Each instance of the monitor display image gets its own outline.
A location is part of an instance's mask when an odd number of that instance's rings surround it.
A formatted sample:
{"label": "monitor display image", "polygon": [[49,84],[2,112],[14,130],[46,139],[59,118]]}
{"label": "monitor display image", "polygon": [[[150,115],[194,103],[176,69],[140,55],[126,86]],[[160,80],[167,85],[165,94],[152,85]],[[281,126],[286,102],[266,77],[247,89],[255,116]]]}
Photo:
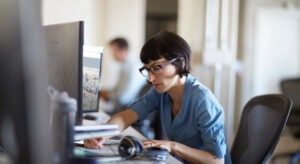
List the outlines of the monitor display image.
{"label": "monitor display image", "polygon": [[103,48],[99,47],[84,45],[83,52],[83,96],[82,94],[83,100],[83,104],[82,108],[84,113],[93,112],[97,112],[99,107],[100,89],[101,71],[103,52]]}

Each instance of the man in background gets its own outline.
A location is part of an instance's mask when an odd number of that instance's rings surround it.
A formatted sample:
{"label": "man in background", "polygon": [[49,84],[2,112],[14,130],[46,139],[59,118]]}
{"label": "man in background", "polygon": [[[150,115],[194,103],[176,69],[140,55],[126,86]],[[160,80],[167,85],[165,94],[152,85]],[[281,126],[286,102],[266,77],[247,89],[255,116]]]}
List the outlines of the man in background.
{"label": "man in background", "polygon": [[110,104],[113,104],[113,108],[112,106],[111,109],[103,108],[108,114],[113,115],[126,109],[127,105],[135,100],[139,96],[139,92],[146,83],[146,82],[140,74],[138,70],[141,65],[139,62],[135,61],[133,57],[129,52],[129,46],[127,40],[119,37],[114,39],[109,42],[109,48],[114,59],[116,61],[120,64],[120,74],[119,79],[116,86],[111,90],[101,90],[100,95],[101,98]]}

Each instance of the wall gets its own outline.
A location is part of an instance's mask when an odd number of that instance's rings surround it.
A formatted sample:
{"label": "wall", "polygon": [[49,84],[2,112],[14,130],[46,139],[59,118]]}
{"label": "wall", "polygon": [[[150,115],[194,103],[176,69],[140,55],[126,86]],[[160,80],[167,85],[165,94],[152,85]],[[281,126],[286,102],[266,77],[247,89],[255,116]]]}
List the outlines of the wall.
{"label": "wall", "polygon": [[122,36],[128,39],[131,49],[131,51],[137,59],[139,57],[139,53],[141,48],[144,43],[145,39],[145,0],[106,0],[105,11],[105,31],[104,38],[109,39],[118,36]]}
{"label": "wall", "polygon": [[204,0],[191,0],[189,1],[179,0],[178,11],[178,34],[179,34],[184,38],[185,38],[190,45],[193,51],[192,52],[193,54],[192,59],[193,63],[201,63],[202,59],[202,52],[204,48],[205,44],[205,15],[206,1]]}
{"label": "wall", "polygon": [[105,40],[101,37],[101,33],[104,29],[103,24],[103,19],[104,15],[103,10],[105,1],[101,0],[88,0],[90,1],[82,0],[73,1],[71,0],[42,0],[42,6],[43,16],[42,21],[44,25],[53,24],[83,20],[85,24],[85,43],[88,44],[99,45],[103,45]]}
{"label": "wall", "polygon": [[238,10],[239,4],[237,0],[191,0],[187,1],[183,0],[179,0],[178,19],[178,33],[184,38],[185,38],[192,48],[192,74],[196,77],[204,84],[212,90],[218,100],[224,108],[225,116],[225,126],[228,144],[231,145],[234,123],[235,80],[235,70],[237,43]]}
{"label": "wall", "polygon": [[255,29],[255,39],[256,41],[254,45],[255,49],[254,54],[254,60],[255,66],[253,69],[254,82],[253,91],[253,95],[257,95],[269,93],[281,93],[279,84],[282,79],[300,76],[300,42],[299,38],[300,34],[300,11],[279,8],[269,7],[264,8],[259,8],[257,12]]}
{"label": "wall", "polygon": [[300,2],[296,0],[279,0],[275,1],[271,0],[242,0],[240,8],[240,28],[239,35],[238,58],[243,64],[243,70],[237,81],[238,90],[236,100],[236,114],[235,121],[238,122],[239,117],[246,102],[254,96],[261,94],[274,93],[279,93],[279,83],[281,79],[294,76],[299,76],[300,66],[299,62],[300,56],[298,45],[300,44],[299,39],[299,14]]}
{"label": "wall", "polygon": [[112,88],[115,86],[118,79],[119,68],[118,63],[113,61],[107,48],[107,44],[112,37],[120,36],[125,37],[129,42],[131,48],[130,51],[134,60],[138,60],[138,55],[142,45],[143,45],[145,36],[145,0],[88,0],[42,0],[42,6],[43,14],[42,21],[44,25],[53,24],[83,20],[85,23],[84,28],[85,40],[85,44],[88,44],[98,46],[104,46],[104,61],[102,87],[105,88]]}

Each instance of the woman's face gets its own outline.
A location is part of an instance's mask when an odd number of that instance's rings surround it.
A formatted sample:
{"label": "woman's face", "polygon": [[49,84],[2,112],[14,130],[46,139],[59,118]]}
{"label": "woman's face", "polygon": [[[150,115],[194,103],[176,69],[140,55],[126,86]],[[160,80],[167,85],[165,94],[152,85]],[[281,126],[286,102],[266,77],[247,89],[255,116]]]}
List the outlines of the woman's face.
{"label": "woman's face", "polygon": [[[151,82],[155,88],[156,88],[158,93],[162,93],[166,92],[175,85],[179,77],[177,67],[171,64],[169,64],[162,68],[162,72],[159,74],[153,74],[150,70],[148,77],[149,82]],[[144,65],[148,68],[155,66],[161,65],[167,62],[168,62],[168,60],[164,58],[162,58],[154,61],[150,60],[150,62],[146,65]]]}

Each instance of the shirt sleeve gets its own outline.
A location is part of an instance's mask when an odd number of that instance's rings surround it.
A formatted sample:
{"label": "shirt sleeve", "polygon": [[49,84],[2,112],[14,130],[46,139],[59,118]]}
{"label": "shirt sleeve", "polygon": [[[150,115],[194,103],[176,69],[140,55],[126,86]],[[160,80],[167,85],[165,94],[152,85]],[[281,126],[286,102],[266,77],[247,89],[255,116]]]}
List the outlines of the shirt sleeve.
{"label": "shirt sleeve", "polygon": [[215,99],[211,99],[209,96],[205,96],[204,100],[199,104],[199,108],[200,108],[197,112],[197,119],[196,117],[198,131],[199,130],[201,133],[201,137],[203,141],[204,145],[204,150],[205,150],[211,153],[220,159],[223,158],[226,152],[226,143],[224,125],[224,113],[222,107],[217,103]]}
{"label": "shirt sleeve", "polygon": [[140,120],[144,120],[147,116],[148,114],[149,113],[157,109],[158,109],[160,101],[160,96],[157,92],[156,89],[152,87],[144,96],[138,99],[127,107],[130,108],[134,110],[138,115]]}

